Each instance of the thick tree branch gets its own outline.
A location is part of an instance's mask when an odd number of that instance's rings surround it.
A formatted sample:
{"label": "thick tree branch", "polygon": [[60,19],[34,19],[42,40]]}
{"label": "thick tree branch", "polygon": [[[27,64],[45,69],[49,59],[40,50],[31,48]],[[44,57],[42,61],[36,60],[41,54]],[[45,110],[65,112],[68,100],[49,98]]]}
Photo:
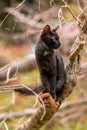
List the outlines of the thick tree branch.
{"label": "thick tree branch", "polygon": [[[84,20],[80,18],[82,18],[83,17],[79,17],[78,20],[79,21],[83,20],[84,21],[80,22],[80,32],[76,40],[75,41],[74,45],[71,50],[71,54],[69,58],[68,57],[68,61],[66,67],[66,81],[64,85],[63,91],[60,93],[59,97],[58,104],[54,101],[50,94],[46,93],[45,94],[41,94],[40,96],[43,101],[45,105],[45,109],[46,111],[45,116],[44,113],[44,108],[41,106],[29,119],[17,127],[16,130],[38,130],[47,122],[51,119],[58,109],[60,105],[66,97],[68,97],[73,90],[75,86],[77,83],[77,73],[76,69],[79,64],[78,65],[77,58],[78,54],[79,54],[83,47],[86,40],[85,41],[87,34],[86,28],[87,26],[87,14],[84,12],[87,11],[87,9],[85,9],[83,13],[84,15]],[[13,72],[10,71],[10,75],[13,74],[14,76],[16,69],[13,64],[14,69],[15,68]],[[4,72],[2,71],[0,75],[2,74],[2,76]],[[0,79],[3,80],[4,78],[2,78]],[[81,24],[82,22],[82,26]],[[5,73],[7,73],[6,71]],[[5,76],[5,80],[6,78]],[[42,116],[44,115],[44,117]]]}
{"label": "thick tree branch", "polygon": [[59,106],[57,103],[56,105],[56,103],[52,98],[50,95],[51,94],[46,93],[41,96],[41,97],[44,102],[45,105],[46,113],[43,119],[42,118],[44,111],[43,107],[40,107],[34,115],[33,113],[33,116],[28,120],[21,125],[17,128],[15,129],[18,130],[39,130],[41,127],[42,126],[48,121],[49,121],[57,110]]}
{"label": "thick tree branch", "polygon": [[36,64],[35,59],[27,58],[22,59],[24,60],[19,60],[14,62],[5,69],[6,70],[0,71],[0,81],[5,81],[7,78],[7,74],[9,70],[10,67],[9,78],[10,78],[14,76],[17,72],[24,72],[29,71],[35,68],[36,68]]}
{"label": "thick tree branch", "polygon": [[[61,105],[58,111],[54,116],[54,119],[56,117],[60,117],[61,119],[61,111],[63,114],[63,110],[65,113],[65,109],[67,112],[68,110],[73,108],[76,107],[77,107],[78,110],[78,107],[83,106],[87,106],[87,98],[85,97],[86,98],[81,98],[76,101],[72,101],[71,103],[71,101],[65,102]],[[11,119],[12,120],[14,118],[19,118],[25,116],[30,116],[36,112],[38,108],[34,108],[30,109],[31,108],[27,108],[25,109],[20,111],[14,112],[8,112],[0,113],[0,119],[1,121],[5,119],[6,118],[7,119]],[[63,119],[63,116],[62,117]]]}
{"label": "thick tree branch", "polygon": [[[63,100],[70,95],[70,94],[73,90],[73,89],[75,86],[77,82],[76,77],[77,77],[76,73],[77,73],[75,68],[76,68],[77,65],[78,67],[78,63],[76,62],[78,54],[79,54],[84,45],[85,38],[84,34],[86,33],[85,28],[86,23],[87,19],[85,16],[83,27],[82,25],[82,28],[80,28],[80,32],[78,38],[79,39],[75,41],[74,46],[77,46],[77,48],[73,48],[72,54],[71,55],[66,66],[66,83],[65,83],[63,91],[61,92],[59,96],[60,98],[59,97],[59,101],[61,104]],[[38,129],[42,127],[43,124],[44,126],[44,119],[45,119],[45,123],[50,119],[53,117],[51,116],[55,114],[54,113],[58,110],[56,109],[55,109],[52,115],[50,115],[50,110],[54,110],[51,107],[54,107],[52,106],[51,105],[50,109],[47,109],[47,107],[45,103],[46,109],[46,113],[43,120],[41,122],[40,120],[43,112],[43,108],[42,107],[37,111],[35,115],[34,115],[27,121],[18,127],[16,130],[34,130]],[[46,97],[45,97],[46,101],[50,98]],[[38,122],[38,117],[36,116],[41,115],[39,116],[39,120]],[[51,102],[48,102],[48,106],[50,103]],[[45,118],[47,117],[48,117],[50,118]],[[48,116],[49,114],[50,116]],[[59,106],[58,107],[59,109]]]}

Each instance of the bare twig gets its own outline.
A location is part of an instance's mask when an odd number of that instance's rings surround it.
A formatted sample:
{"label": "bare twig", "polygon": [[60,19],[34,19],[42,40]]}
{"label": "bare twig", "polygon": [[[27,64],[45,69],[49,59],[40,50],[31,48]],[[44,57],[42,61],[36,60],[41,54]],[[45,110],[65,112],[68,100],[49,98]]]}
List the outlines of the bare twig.
{"label": "bare twig", "polygon": [[87,0],[76,0],[77,3],[81,9],[82,11],[84,8],[87,4]]}
{"label": "bare twig", "polygon": [[[29,129],[34,130],[38,129],[39,130],[40,127],[41,129],[41,126],[45,124],[53,115],[58,108],[58,104],[56,104],[50,95],[51,94],[46,93],[41,96],[41,97],[45,104],[46,109],[46,113],[43,119],[44,120],[40,120],[44,111],[43,107],[40,107],[34,115],[28,120],[18,127],[17,126],[16,130],[25,130]],[[31,123],[32,122],[34,123]]]}
{"label": "bare twig", "polygon": [[82,104],[87,104],[87,98],[83,98],[79,99],[77,101],[67,102],[66,102],[61,105],[59,110],[64,110],[65,109],[74,107],[79,106]]}
{"label": "bare twig", "polygon": [[35,107],[38,101],[38,98],[41,103],[44,111],[43,112],[43,116],[42,114],[41,121],[43,119],[46,113],[46,111],[44,103],[40,96],[36,93],[30,88],[24,85],[21,85],[26,88],[33,93],[36,97],[36,101],[33,107]]}
{"label": "bare twig", "polygon": [[[9,16],[11,12],[9,12],[0,24],[0,28],[2,25],[8,17]],[[18,6],[13,9],[15,10],[17,9],[24,4],[25,0],[24,0],[19,4],[18,5]]]}
{"label": "bare twig", "polygon": [[9,130],[7,125],[5,121],[3,124],[4,124],[6,130]]}
{"label": "bare twig", "polygon": [[36,28],[41,29],[41,27],[45,24],[39,23],[37,23],[37,20],[32,20],[26,17],[21,13],[16,10],[15,10],[12,8],[5,8],[5,11],[8,12],[15,17],[17,18],[15,19],[18,19],[21,23],[26,24],[31,27],[35,27]]}
{"label": "bare twig", "polygon": [[16,118],[24,116],[27,116],[28,114],[28,116],[35,113],[37,110],[38,109],[33,108],[31,109],[26,109],[21,111],[15,112],[10,112],[0,113],[0,120],[6,119],[4,120]]}
{"label": "bare twig", "polygon": [[8,67],[2,71],[0,71],[0,81],[6,81],[7,77],[8,68],[10,67],[10,69],[9,78],[13,77],[17,72],[24,72],[29,71],[35,68],[36,68],[36,64],[35,59],[27,58],[22,59],[24,60],[20,60],[16,61],[9,65],[9,67]]}
{"label": "bare twig", "polygon": [[[80,32],[78,36],[78,42],[77,39],[74,43],[74,45],[77,47],[75,48],[72,47],[72,51],[67,63],[66,68],[66,81],[64,85],[64,87],[62,91],[59,95],[59,103],[57,104],[53,99],[49,93],[45,93],[41,95],[40,94],[41,99],[45,105],[46,114],[44,116],[42,120],[41,119],[43,115],[44,111],[44,107],[42,106],[30,117],[32,118],[30,118],[26,121],[17,127],[16,130],[34,130],[38,129],[39,130],[46,122],[50,120],[57,111],[60,105],[66,97],[68,97],[73,90],[77,82],[76,77],[77,79],[76,70],[76,66],[78,66],[78,63],[76,63],[77,57],[80,52],[82,49],[84,45],[84,42],[81,41],[85,41],[85,40],[87,33],[86,29],[85,28],[87,21],[87,15],[85,18],[84,16],[84,21],[82,26],[78,26],[80,27]],[[77,21],[76,17],[72,16],[76,19]],[[70,9],[69,7],[69,11],[71,11]],[[63,121],[67,121],[65,120],[67,119],[63,120]],[[64,0],[61,1],[65,2]],[[72,117],[67,118],[69,119]],[[34,22],[33,26],[35,24]],[[24,18],[23,16],[23,18],[22,21]],[[15,12],[14,13],[15,15]],[[74,116],[75,118],[75,115]]]}
{"label": "bare twig", "polygon": [[[60,107],[58,111],[58,113],[57,111],[53,118],[49,123],[51,123],[55,121],[57,117],[59,120],[58,119],[59,123],[62,123],[63,121],[66,122],[70,119],[71,120],[76,117],[74,116],[77,114],[76,118],[77,117],[81,117],[79,116],[83,117],[78,113],[82,113],[82,111],[84,116],[85,112],[86,108],[87,110],[87,98],[81,98],[76,101],[74,101],[70,102],[72,101],[66,102],[64,102]],[[10,112],[0,113],[0,121],[5,120],[3,119],[7,120],[9,119],[12,120],[14,118],[18,118],[26,116],[30,116],[36,112],[38,108],[34,108],[30,109],[28,108],[21,111],[15,112]],[[80,109],[78,112],[78,110],[81,105],[81,108],[84,108],[82,109]]]}
{"label": "bare twig", "polygon": [[[66,77],[66,82],[62,91],[59,96],[59,103],[63,102],[64,99],[70,95],[70,94],[73,90],[77,82],[76,79],[75,65],[74,62],[75,62],[77,57],[79,53],[83,47],[80,48],[79,46],[80,50],[78,52],[78,48],[73,51],[74,60],[72,61],[73,60],[69,60],[68,64],[67,62],[66,70],[66,74],[67,78]],[[43,114],[43,110],[42,106],[35,114],[36,115],[34,115],[28,120],[17,128],[16,130],[25,130],[29,129],[33,130],[40,129],[44,123],[45,123],[50,119],[51,119],[54,114],[55,113],[57,109],[54,109],[54,110],[53,114],[48,116],[48,114],[52,113],[49,111],[52,110],[53,112],[52,104],[51,105],[50,109],[47,109],[48,108],[47,106],[52,102],[48,102],[48,100],[50,101],[48,96],[46,97],[45,97],[42,99],[47,98],[43,101],[45,102],[46,100],[45,108],[46,108],[46,113],[42,121],[40,121],[41,115],[42,112]],[[59,105],[58,104],[56,108],[58,107],[59,109]],[[53,102],[54,102],[53,104],[55,104],[54,99]],[[40,115],[39,117],[37,116]],[[77,44],[76,42],[75,44]]]}
{"label": "bare twig", "polygon": [[72,10],[70,6],[70,4],[69,6],[65,0],[61,0],[65,5],[65,6],[69,11],[72,15],[75,20],[77,21],[77,17],[76,16]]}

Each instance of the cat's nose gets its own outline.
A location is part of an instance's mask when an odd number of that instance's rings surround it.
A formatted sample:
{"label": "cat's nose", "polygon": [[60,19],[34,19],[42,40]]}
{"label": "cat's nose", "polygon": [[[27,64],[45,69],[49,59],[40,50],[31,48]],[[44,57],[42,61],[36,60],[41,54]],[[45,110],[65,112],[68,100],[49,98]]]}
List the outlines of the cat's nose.
{"label": "cat's nose", "polygon": [[60,43],[56,42],[58,43],[56,43],[54,48],[56,49],[60,47]]}

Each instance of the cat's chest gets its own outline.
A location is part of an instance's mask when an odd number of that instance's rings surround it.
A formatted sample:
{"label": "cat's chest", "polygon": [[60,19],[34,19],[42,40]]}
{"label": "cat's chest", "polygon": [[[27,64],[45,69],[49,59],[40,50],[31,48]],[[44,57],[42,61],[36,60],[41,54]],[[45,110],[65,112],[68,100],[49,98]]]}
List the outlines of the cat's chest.
{"label": "cat's chest", "polygon": [[36,48],[36,60],[39,68],[41,72],[42,71],[43,71],[47,73],[53,73],[53,69],[55,72],[56,68],[56,62],[55,51],[51,50],[49,50],[41,46],[37,47]]}
{"label": "cat's chest", "polygon": [[53,50],[48,49],[41,46],[38,47],[37,45],[36,49],[35,53],[36,51],[36,59],[43,60],[51,60],[49,59],[53,58],[54,52]]}
{"label": "cat's chest", "polygon": [[39,51],[36,55],[36,60],[39,61],[41,62],[39,63],[47,64],[45,63],[49,63],[53,61],[54,61],[54,56],[55,58],[54,54],[55,53],[47,50],[43,50]]}
{"label": "cat's chest", "polygon": [[49,66],[55,66],[56,63],[54,62],[56,62],[55,57],[55,51],[52,49],[47,48],[47,47],[40,43],[38,43],[35,50],[36,55],[36,59],[38,66],[41,66],[39,67],[43,66],[49,68],[51,67]]}
{"label": "cat's chest", "polygon": [[52,70],[55,68],[56,68],[56,62],[55,55],[53,54],[49,54],[49,52],[43,52],[42,54],[41,52],[41,56],[40,54],[38,58],[37,56],[37,61],[39,68],[41,68],[45,70],[49,70],[47,71]]}

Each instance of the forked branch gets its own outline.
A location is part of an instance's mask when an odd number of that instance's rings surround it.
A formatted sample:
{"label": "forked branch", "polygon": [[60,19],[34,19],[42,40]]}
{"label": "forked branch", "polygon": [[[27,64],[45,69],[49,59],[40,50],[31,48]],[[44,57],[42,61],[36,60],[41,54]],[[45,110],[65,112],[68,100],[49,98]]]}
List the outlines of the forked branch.
{"label": "forked branch", "polygon": [[[76,67],[80,65],[79,64],[77,61],[76,63],[77,57],[82,49],[83,49],[85,43],[86,35],[87,35],[85,29],[87,18],[87,17],[84,17],[84,22],[82,26],[78,26],[80,27],[80,32],[74,43],[74,44],[71,49],[71,53],[66,66],[66,80],[63,91],[60,93],[59,98],[59,104],[56,104],[56,103],[48,93],[46,94],[42,94],[41,97],[45,105],[46,110],[46,114],[45,114],[43,119],[41,121],[41,118],[43,114],[43,107],[39,108],[37,111],[32,117],[17,128],[15,129],[18,130],[37,130],[37,129],[39,130],[45,123],[49,121],[56,112],[58,109],[63,100],[70,95],[70,94],[73,90],[75,86],[77,83],[77,74]],[[80,17],[79,16],[78,21],[80,20],[81,21]]]}

